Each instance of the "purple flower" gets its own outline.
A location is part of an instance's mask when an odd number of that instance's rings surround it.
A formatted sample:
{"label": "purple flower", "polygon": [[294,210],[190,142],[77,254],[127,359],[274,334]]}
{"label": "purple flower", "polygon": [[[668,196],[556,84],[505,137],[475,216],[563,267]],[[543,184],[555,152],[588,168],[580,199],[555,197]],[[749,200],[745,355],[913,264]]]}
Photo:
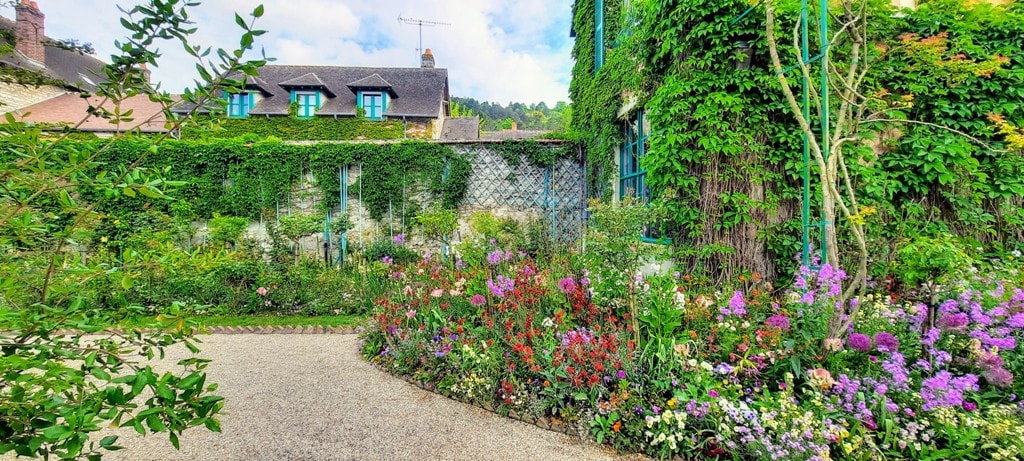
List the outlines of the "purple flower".
{"label": "purple flower", "polygon": [[740,316],[746,314],[745,306],[746,306],[743,294],[740,290],[736,290],[733,295],[729,302],[729,306],[733,315]]}
{"label": "purple flower", "polygon": [[404,233],[399,233],[393,237],[393,243],[399,245],[404,244],[406,240],[406,237]]}
{"label": "purple flower", "polygon": [[458,259],[455,264],[456,269],[462,269],[464,265],[464,263],[462,259]]}
{"label": "purple flower", "polygon": [[707,394],[708,396],[714,398],[718,398],[721,396],[713,389],[712,389],[707,392]]}
{"label": "purple flower", "polygon": [[964,402],[962,406],[966,411],[971,412],[976,410],[977,409],[977,405],[975,403],[971,402],[967,401],[969,402]]}
{"label": "purple flower", "polygon": [[482,306],[486,303],[486,299],[483,295],[479,294],[478,294],[471,296],[470,301],[471,305],[478,307]]}
{"label": "purple flower", "polygon": [[558,284],[559,289],[562,293],[569,294],[576,291],[578,287],[575,280],[571,277],[567,277],[560,280]]}
{"label": "purple flower", "polygon": [[848,344],[852,349],[864,352],[871,350],[871,339],[866,335],[859,333],[854,333],[849,336],[848,340]]}
{"label": "purple flower", "polygon": [[888,332],[879,332],[874,337],[874,342],[878,350],[884,352],[894,352],[898,350],[899,346],[899,342],[897,338]]}
{"label": "purple flower", "polygon": [[392,264],[393,260],[390,256],[384,255],[381,260],[384,264],[388,265]]}
{"label": "purple flower", "polygon": [[765,322],[767,326],[779,329],[783,331],[789,331],[790,327],[790,323],[789,318],[785,316],[780,314],[774,314],[768,318]]}
{"label": "purple flower", "polygon": [[501,250],[496,250],[488,254],[487,259],[488,263],[492,265],[497,265],[502,261],[503,253]]}
{"label": "purple flower", "polygon": [[625,371],[623,370],[619,370],[617,373],[618,380],[619,379],[625,379],[627,376]]}
{"label": "purple flower", "polygon": [[965,391],[978,391],[978,376],[970,374],[954,378],[947,370],[941,370],[933,377],[922,380],[921,389],[921,396],[924,401],[922,409],[929,411],[937,408],[963,406]]}
{"label": "purple flower", "polygon": [[502,275],[498,275],[495,279],[489,279],[485,282],[494,296],[503,297],[506,293],[510,292],[514,289],[515,281],[514,279],[507,278]]}
{"label": "purple flower", "polygon": [[945,314],[936,322],[939,327],[944,330],[962,330],[968,323],[969,318],[966,313],[953,313],[951,314]]}

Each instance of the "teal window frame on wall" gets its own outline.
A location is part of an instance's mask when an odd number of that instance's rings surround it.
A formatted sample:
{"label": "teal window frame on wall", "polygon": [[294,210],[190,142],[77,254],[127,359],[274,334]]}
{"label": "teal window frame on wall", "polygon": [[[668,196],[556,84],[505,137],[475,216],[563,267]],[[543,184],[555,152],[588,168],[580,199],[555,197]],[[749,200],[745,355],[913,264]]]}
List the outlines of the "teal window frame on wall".
{"label": "teal window frame on wall", "polygon": [[594,60],[594,69],[595,75],[602,65],[603,67],[605,50],[604,41],[604,28],[605,24],[604,17],[604,0],[595,0],[595,26],[594,45],[595,49]]}
{"label": "teal window frame on wall", "polygon": [[[650,203],[652,196],[651,192],[646,183],[647,171],[641,167],[641,163],[649,145],[649,134],[645,128],[644,112],[639,109],[634,117],[624,123],[624,140],[620,148],[619,169],[619,198],[633,197],[644,203]],[[671,240],[660,235],[661,233],[652,223],[645,226],[641,239],[646,242],[671,244]]]}
{"label": "teal window frame on wall", "polygon": [[290,102],[297,102],[298,106],[296,115],[300,118],[312,118],[321,105],[321,99],[320,92],[315,90],[291,90]]}
{"label": "teal window frame on wall", "polygon": [[[387,105],[387,96],[384,92],[376,91],[370,91],[366,92],[360,91],[357,96],[357,107],[363,109],[366,117],[371,120],[383,120]],[[379,104],[373,104],[373,98],[379,98]],[[369,97],[369,106],[367,103]]]}
{"label": "teal window frame on wall", "polygon": [[255,99],[251,93],[245,92],[239,93],[227,93],[228,111],[228,116],[232,118],[244,118],[248,117],[249,111],[254,107]]}

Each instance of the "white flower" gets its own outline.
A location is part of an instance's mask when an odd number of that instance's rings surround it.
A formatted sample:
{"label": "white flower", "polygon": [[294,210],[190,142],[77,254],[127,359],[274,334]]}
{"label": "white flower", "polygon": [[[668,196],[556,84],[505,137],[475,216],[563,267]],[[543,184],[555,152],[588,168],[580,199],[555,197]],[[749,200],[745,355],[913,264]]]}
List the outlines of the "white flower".
{"label": "white flower", "polygon": [[555,326],[554,321],[549,317],[545,317],[542,322],[542,326],[546,328],[551,328]]}

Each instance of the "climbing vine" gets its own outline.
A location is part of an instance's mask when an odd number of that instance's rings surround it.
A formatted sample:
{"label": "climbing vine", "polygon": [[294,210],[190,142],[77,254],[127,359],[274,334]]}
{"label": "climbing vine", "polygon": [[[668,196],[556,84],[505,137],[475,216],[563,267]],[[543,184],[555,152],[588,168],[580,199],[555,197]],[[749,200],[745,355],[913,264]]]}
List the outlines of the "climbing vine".
{"label": "climbing vine", "polygon": [[622,138],[622,130],[617,121],[617,111],[623,105],[622,92],[627,86],[631,75],[640,74],[621,47],[611,48],[619,34],[623,2],[609,0],[604,2],[604,47],[611,50],[606,56],[605,62],[595,73],[595,0],[579,0],[574,3],[573,14],[573,31],[575,35],[575,42],[572,54],[576,61],[572,72],[573,76],[569,90],[573,105],[573,115],[571,120],[569,137],[580,143],[586,151],[588,170],[588,188],[592,196],[611,198],[611,182],[616,175],[615,156]]}
{"label": "climbing vine", "polygon": [[[401,200],[403,195],[423,191],[446,208],[455,208],[465,195],[470,171],[469,159],[443,144],[414,141],[395,143],[339,143],[291,144],[273,140],[255,140],[251,137],[227,140],[165,142],[154,148],[151,140],[146,138],[126,138],[119,140],[100,154],[100,161],[110,164],[122,164],[128,159],[137,158],[140,152],[154,149],[147,158],[144,167],[168,169],[168,176],[183,184],[170,195],[189,202],[197,218],[207,218],[217,214],[255,218],[289,202],[292,193],[306,171],[311,171],[320,194],[318,205],[323,211],[339,205],[340,185],[338,171],[341,166],[362,164],[362,201],[374,219],[381,219],[387,214],[389,201]],[[106,208],[119,213],[137,211],[150,207],[170,207],[169,201],[149,201],[144,197],[111,197]],[[81,152],[94,152],[102,141],[65,141]]]}
{"label": "climbing vine", "polygon": [[236,118],[216,117],[213,124],[192,124],[184,126],[182,136],[186,139],[228,139],[246,135],[254,135],[262,138],[273,137],[288,140],[390,140],[403,138],[403,123],[399,121],[372,121],[358,117],[343,117],[339,118],[317,117],[306,118],[290,117],[266,117],[252,116],[248,118]]}
{"label": "climbing vine", "polygon": [[[677,248],[677,262],[721,279],[747,270],[771,276],[790,272],[794,254],[801,250],[799,208],[803,164],[800,131],[786,106],[774,72],[769,69],[763,7],[734,22],[752,3],[744,0],[654,0],[630,3],[630,10],[622,10],[621,2],[605,2],[606,63],[594,73],[594,0],[575,1],[574,20],[576,66],[570,91],[574,105],[573,134],[586,149],[592,190],[607,198],[617,172],[615,155],[622,140],[622,122],[641,108],[651,125],[649,144],[641,163],[656,203],[665,208],[674,226],[669,231]],[[901,15],[879,14],[872,24],[873,43],[891,58],[868,75],[868,87],[883,99],[906,96],[904,116],[924,123],[908,124],[893,120],[876,128],[882,138],[847,144],[854,159],[854,186],[874,214],[854,217],[867,220],[879,254],[888,254],[896,238],[951,231],[974,240],[1010,247],[1022,241],[1022,156],[1004,149],[1024,121],[1024,79],[1022,4],[996,6],[960,0],[934,0]],[[779,33],[789,37],[797,14],[791,8],[780,13]],[[909,43],[924,41],[929,61],[902,53]],[[787,48],[783,59],[792,65],[796,59]],[[811,194],[812,217],[817,215],[817,198]],[[832,52],[841,60],[845,49],[838,45]]]}

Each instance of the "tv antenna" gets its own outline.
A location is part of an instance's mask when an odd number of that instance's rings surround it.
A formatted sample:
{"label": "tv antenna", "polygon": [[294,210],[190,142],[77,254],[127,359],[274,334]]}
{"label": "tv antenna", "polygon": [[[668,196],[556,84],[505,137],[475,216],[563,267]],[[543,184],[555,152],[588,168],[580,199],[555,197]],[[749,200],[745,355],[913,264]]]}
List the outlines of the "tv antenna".
{"label": "tv antenna", "polygon": [[403,18],[400,14],[397,19],[399,22],[410,25],[415,25],[419,26],[419,46],[417,49],[418,57],[423,53],[422,38],[422,30],[423,26],[433,27],[436,26],[450,26],[451,24],[444,22],[407,18]]}

